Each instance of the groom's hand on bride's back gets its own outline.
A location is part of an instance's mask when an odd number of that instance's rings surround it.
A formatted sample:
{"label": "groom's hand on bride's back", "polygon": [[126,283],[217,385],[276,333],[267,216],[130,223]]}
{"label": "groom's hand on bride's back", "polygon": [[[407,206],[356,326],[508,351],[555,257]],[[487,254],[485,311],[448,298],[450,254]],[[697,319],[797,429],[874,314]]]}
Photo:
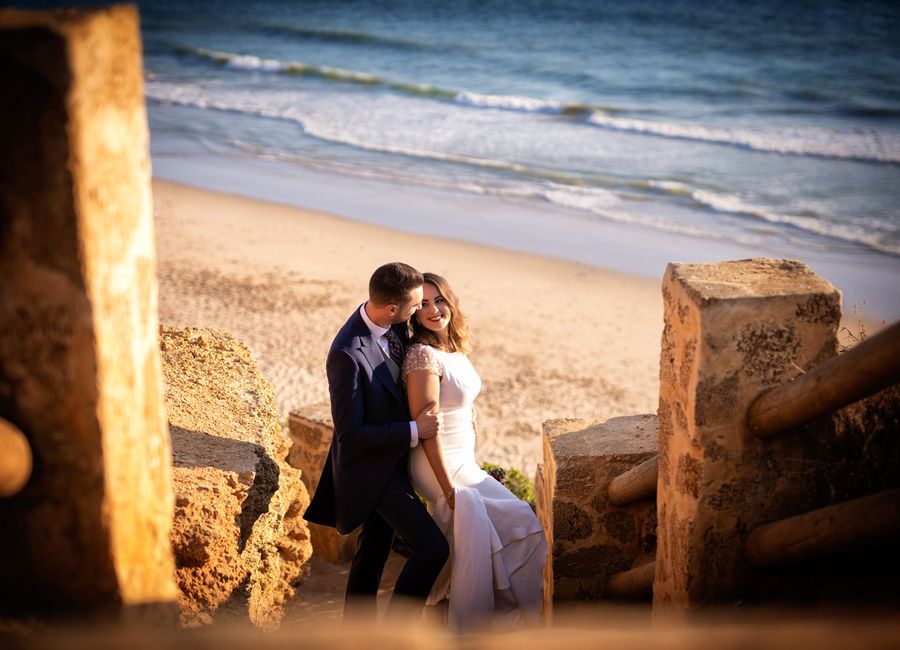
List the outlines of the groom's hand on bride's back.
{"label": "groom's hand on bride's back", "polygon": [[419,414],[415,419],[419,439],[427,439],[432,438],[441,433],[442,421],[442,414],[437,411],[437,404],[431,401]]}

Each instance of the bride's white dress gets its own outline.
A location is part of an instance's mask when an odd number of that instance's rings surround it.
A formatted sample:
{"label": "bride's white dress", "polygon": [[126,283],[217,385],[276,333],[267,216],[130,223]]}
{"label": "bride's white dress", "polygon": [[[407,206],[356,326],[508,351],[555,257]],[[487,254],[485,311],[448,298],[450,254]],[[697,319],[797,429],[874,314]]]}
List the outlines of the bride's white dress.
{"label": "bride's white dress", "polygon": [[429,512],[450,542],[450,559],[433,587],[427,604],[434,604],[449,597],[448,622],[450,629],[458,631],[488,628],[496,630],[512,629],[521,622],[537,620],[542,600],[542,573],[547,557],[547,545],[542,528],[528,503],[519,499],[480,468],[475,459],[475,433],[472,420],[474,400],[481,388],[481,379],[465,354],[445,352],[417,343],[408,349],[403,368],[403,377],[413,370],[427,370],[440,377],[440,409],[443,414],[443,428],[440,438],[446,463],[455,487],[455,511],[449,507],[420,444],[412,450],[409,467],[413,486],[427,500]]}

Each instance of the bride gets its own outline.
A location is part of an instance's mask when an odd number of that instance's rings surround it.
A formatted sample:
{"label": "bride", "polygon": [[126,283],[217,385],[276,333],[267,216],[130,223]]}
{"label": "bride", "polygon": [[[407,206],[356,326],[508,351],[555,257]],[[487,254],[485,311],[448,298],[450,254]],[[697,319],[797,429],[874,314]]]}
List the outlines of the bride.
{"label": "bride", "polygon": [[481,380],[467,356],[470,349],[468,321],[459,308],[457,298],[443,277],[426,272],[422,308],[411,318],[413,344],[407,350],[403,370],[411,413],[418,413],[430,402],[437,402],[444,417],[441,435],[415,446],[410,459],[410,476],[415,489],[427,500],[429,512],[450,542],[451,554],[428,599],[428,605],[448,599],[448,623],[452,630],[465,632],[478,629],[509,630],[522,622],[537,621],[542,599],[542,571],[547,558],[547,547],[542,528],[530,507],[481,469],[474,455],[476,430],[473,403],[481,387]]}

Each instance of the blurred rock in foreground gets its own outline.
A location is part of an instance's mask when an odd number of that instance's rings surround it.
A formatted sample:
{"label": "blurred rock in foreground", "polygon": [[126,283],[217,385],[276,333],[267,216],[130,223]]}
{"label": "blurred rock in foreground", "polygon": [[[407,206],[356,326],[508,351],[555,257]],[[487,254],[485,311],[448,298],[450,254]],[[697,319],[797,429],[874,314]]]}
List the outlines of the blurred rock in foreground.
{"label": "blurred rock in foreground", "polygon": [[170,543],[172,493],[157,337],[157,288],[147,122],[144,100],[139,22],[136,7],[117,6],[96,10],[36,11],[0,10],[0,255],[0,417],[24,437],[34,462],[29,481],[0,499],[0,613],[21,615],[117,618],[134,610],[154,610],[165,619],[174,613],[176,592]]}

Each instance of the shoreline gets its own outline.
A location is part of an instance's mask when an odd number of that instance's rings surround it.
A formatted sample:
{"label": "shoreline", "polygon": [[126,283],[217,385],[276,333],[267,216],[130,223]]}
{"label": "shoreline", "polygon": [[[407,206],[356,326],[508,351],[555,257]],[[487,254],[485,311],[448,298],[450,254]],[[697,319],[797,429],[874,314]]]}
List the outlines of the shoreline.
{"label": "shoreline", "polygon": [[187,179],[195,187],[332,214],[351,220],[409,232],[459,240],[488,247],[547,256],[656,280],[660,279],[669,261],[709,262],[760,257],[796,259],[803,262],[842,291],[845,314],[861,311],[865,320],[876,323],[900,319],[900,257],[865,249],[812,241],[802,244],[789,238],[758,247],[719,239],[712,232],[709,238],[663,232],[637,224],[604,220],[532,200],[477,194],[349,176],[286,163],[197,151],[194,144],[162,137],[153,146],[154,176],[180,183]]}

